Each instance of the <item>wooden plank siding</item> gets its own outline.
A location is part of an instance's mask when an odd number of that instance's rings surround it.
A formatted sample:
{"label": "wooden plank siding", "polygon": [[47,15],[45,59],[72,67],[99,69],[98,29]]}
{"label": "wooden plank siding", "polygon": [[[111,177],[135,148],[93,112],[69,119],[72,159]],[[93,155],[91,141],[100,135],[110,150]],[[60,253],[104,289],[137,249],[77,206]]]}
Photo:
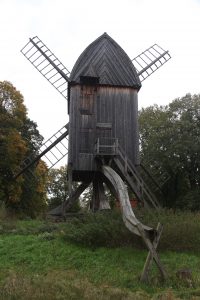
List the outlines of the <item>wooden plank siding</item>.
{"label": "wooden plank siding", "polygon": [[70,87],[70,118],[69,141],[70,146],[69,151],[68,163],[72,164],[72,169],[80,180],[81,176],[85,176],[85,172],[91,172],[96,171],[94,157],[94,149],[95,143],[98,137],[118,138],[120,144],[133,164],[138,164],[139,159],[138,154],[138,128],[137,111],[138,107],[137,98],[137,90],[133,88],[125,87],[93,86],[76,84]]}

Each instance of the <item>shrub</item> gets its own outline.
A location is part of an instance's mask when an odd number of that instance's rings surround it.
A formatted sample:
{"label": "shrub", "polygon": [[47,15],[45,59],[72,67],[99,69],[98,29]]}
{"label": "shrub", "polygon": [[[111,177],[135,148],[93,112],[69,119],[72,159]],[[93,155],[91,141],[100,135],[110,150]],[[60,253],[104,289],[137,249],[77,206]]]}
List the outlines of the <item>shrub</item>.
{"label": "shrub", "polygon": [[[101,246],[108,247],[133,246],[139,248],[143,248],[145,247],[141,239],[130,232],[124,225],[120,212],[116,211],[107,211],[105,212],[98,212],[94,214],[90,213],[86,214],[82,219],[73,219],[66,224],[63,229],[64,231],[64,238],[72,242],[91,247],[97,247]],[[189,212],[174,212],[170,210],[162,210],[159,214],[154,211],[136,210],[137,218],[144,224],[156,228],[158,222],[162,223],[164,227],[159,245],[159,249],[163,250],[186,251],[198,251],[200,247],[200,214],[196,213],[196,214]]]}
{"label": "shrub", "polygon": [[196,190],[192,190],[186,193],[185,196],[179,198],[177,202],[177,207],[181,209],[186,209],[192,211],[196,211],[200,210],[200,189],[194,189]]}
{"label": "shrub", "polygon": [[107,247],[112,247],[128,245],[133,244],[138,245],[133,241],[138,239],[134,236],[133,236],[125,227],[119,212],[113,211],[101,211],[103,212],[90,213],[86,214],[82,219],[76,219],[72,220],[66,225],[65,232],[65,239],[75,243],[81,244],[85,246],[94,247],[104,246]]}

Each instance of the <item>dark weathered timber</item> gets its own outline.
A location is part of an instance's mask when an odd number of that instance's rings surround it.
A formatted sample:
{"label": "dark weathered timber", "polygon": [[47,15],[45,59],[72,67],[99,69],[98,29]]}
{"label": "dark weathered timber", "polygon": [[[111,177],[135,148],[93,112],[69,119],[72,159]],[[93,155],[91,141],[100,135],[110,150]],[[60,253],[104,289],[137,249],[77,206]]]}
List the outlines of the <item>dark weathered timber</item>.
{"label": "dark weathered timber", "polygon": [[63,202],[62,206],[63,214],[71,208],[73,204],[77,201],[80,196],[88,186],[89,186],[90,182],[84,182],[80,184],[77,189],[73,192],[72,191],[71,197],[70,197],[64,202]]}
{"label": "dark weathered timber", "polygon": [[124,150],[133,164],[139,164],[138,120],[137,113],[138,108],[137,91],[132,88],[97,86],[82,86],[78,84],[70,87],[70,116],[69,153],[68,162],[72,164],[74,173],[85,171],[90,172],[96,171],[95,156],[95,144],[98,138],[113,139],[118,139],[120,145],[123,145]]}
{"label": "dark weathered timber", "polygon": [[74,66],[70,76],[70,82],[80,83],[81,76],[85,76],[98,77],[100,85],[121,86],[128,87],[132,87],[136,89],[140,89],[141,85],[140,81],[135,68],[131,60],[122,48],[106,33],[102,35],[87,47],[80,56]]}

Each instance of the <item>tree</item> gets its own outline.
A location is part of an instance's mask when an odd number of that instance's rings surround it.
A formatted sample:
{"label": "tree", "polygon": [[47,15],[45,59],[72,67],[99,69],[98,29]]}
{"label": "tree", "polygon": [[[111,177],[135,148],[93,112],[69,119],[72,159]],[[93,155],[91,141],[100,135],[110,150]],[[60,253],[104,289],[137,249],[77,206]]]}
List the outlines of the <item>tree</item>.
{"label": "tree", "polygon": [[[58,206],[61,204],[68,198],[69,194],[68,184],[67,177],[67,166],[62,166],[59,168],[54,168],[49,170],[48,177],[47,189],[48,191],[48,204],[50,209]],[[76,212],[80,210],[80,206],[79,201],[76,201],[72,207],[70,208],[70,212]],[[74,184],[74,188],[76,188],[78,184]]]}
{"label": "tree", "polygon": [[[40,159],[39,162],[29,167],[29,171],[23,175],[22,191],[20,199],[20,203],[14,207],[19,211],[24,211],[27,215],[27,213],[32,217],[36,217],[38,213],[45,211],[47,207],[47,189],[46,187],[48,175],[48,169],[46,164]],[[25,121],[21,130],[21,134],[27,146],[27,151],[25,157],[31,156],[32,158],[38,154],[38,150],[42,144],[43,138],[39,133],[37,128],[37,124],[28,118]]]}
{"label": "tree", "polygon": [[200,176],[199,172],[200,164],[200,159],[199,155],[200,149],[200,95],[193,95],[188,94],[184,97],[176,99],[167,106],[159,106],[155,105],[141,110],[139,117],[140,127],[141,151],[141,160],[152,169],[159,169],[160,173],[167,171],[171,178],[163,188],[166,195],[166,201],[164,204],[171,207],[174,206],[180,206],[181,200],[189,191],[199,189],[200,181]]}
{"label": "tree", "polygon": [[0,146],[0,164],[1,200],[7,204],[9,203],[18,201],[21,193],[21,185],[22,181],[21,179],[17,182],[12,181],[12,176],[13,172],[20,163],[27,151],[26,144],[21,135],[20,129],[23,123],[26,118],[26,109],[23,103],[23,98],[21,94],[13,87],[11,83],[7,82],[0,82]]}
{"label": "tree", "polygon": [[[43,171],[46,167],[43,162],[39,162],[38,167],[34,166],[32,170],[37,180],[30,177],[28,181],[26,176],[21,176],[16,180],[13,179],[13,174],[25,157],[35,152],[36,153],[42,142],[42,137],[37,129],[37,125],[28,118],[26,108],[24,104],[24,100],[22,94],[9,82],[5,81],[0,83],[0,201],[5,203],[7,207],[17,210],[24,211],[30,215],[34,214],[32,210],[34,205],[30,204],[34,202],[40,203],[39,208],[43,207],[46,200],[44,196],[45,187],[43,183],[43,191],[41,194],[41,182],[44,181],[44,176]],[[38,190],[40,185],[40,193]],[[39,201],[35,201],[36,197]],[[34,207],[34,211],[36,211],[36,207]]]}
{"label": "tree", "polygon": [[65,201],[68,196],[68,192],[67,175],[67,167],[65,166],[61,166],[59,169],[53,168],[49,170],[48,179],[48,183],[47,187],[48,191],[48,203],[50,208],[53,208],[59,205]]}
{"label": "tree", "polygon": [[41,160],[37,163],[37,167],[32,170],[34,176],[24,176],[24,180],[22,186],[22,191],[20,199],[20,202],[16,203],[14,207],[14,204],[12,207],[19,212],[22,212],[31,217],[34,218],[39,214],[46,211],[47,207],[47,190],[48,170],[46,164]]}

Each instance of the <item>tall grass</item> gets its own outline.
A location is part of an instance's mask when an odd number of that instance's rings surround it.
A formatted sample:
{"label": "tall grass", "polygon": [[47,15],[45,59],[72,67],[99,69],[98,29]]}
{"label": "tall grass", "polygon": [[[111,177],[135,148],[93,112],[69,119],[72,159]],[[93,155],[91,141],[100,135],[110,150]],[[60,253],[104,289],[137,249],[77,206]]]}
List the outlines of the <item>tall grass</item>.
{"label": "tall grass", "polygon": [[[93,248],[100,247],[112,247],[130,246],[138,248],[145,248],[141,239],[127,230],[123,222],[121,214],[119,211],[106,211],[104,212],[90,213],[67,219],[67,221],[63,223],[53,223],[49,221],[41,220],[19,220],[7,218],[0,218],[0,233],[20,234],[27,235],[32,234],[41,235],[41,238],[50,239],[58,235],[62,237],[65,241],[69,241],[79,245]],[[188,251],[195,252],[200,250],[200,213],[182,212],[175,212],[168,210],[162,210],[159,214],[152,211],[136,210],[135,212],[139,220],[144,224],[151,226],[155,228],[158,222],[163,224],[164,228],[159,245],[159,250],[164,251]]]}
{"label": "tall grass", "polygon": [[[151,273],[149,286],[139,283],[139,277],[147,255],[147,251],[140,239],[131,234],[125,227],[119,211],[103,212],[92,214],[88,213],[78,218],[69,219],[64,223],[54,223],[41,220],[27,220],[5,219],[0,221],[0,299],[87,299],[152,299],[198,299],[200,295],[200,258],[199,251],[200,241],[198,237],[200,226],[200,214],[183,213],[168,211],[162,211],[158,216],[155,212],[136,211],[137,216],[144,224],[155,226],[159,220],[164,224],[164,230],[160,244],[159,252],[161,259],[167,270],[169,277],[166,283],[160,282],[157,270],[154,265]],[[177,278],[176,272],[182,268],[191,269],[193,279],[190,286],[187,281]]]}
{"label": "tall grass", "polygon": [[[87,214],[81,219],[74,219],[67,223],[64,229],[65,235],[65,239],[85,246],[94,247],[104,246],[108,247],[131,246],[142,248],[145,248],[140,238],[131,234],[125,227],[121,215],[119,211],[112,211],[93,214]],[[200,213],[195,214],[190,212],[178,212],[174,213],[173,211],[165,210],[161,211],[159,214],[152,211],[149,212],[141,210],[137,210],[136,213],[137,217],[145,224],[155,228],[158,222],[163,223],[164,228],[159,245],[159,250],[182,251],[199,251],[200,247]]]}

